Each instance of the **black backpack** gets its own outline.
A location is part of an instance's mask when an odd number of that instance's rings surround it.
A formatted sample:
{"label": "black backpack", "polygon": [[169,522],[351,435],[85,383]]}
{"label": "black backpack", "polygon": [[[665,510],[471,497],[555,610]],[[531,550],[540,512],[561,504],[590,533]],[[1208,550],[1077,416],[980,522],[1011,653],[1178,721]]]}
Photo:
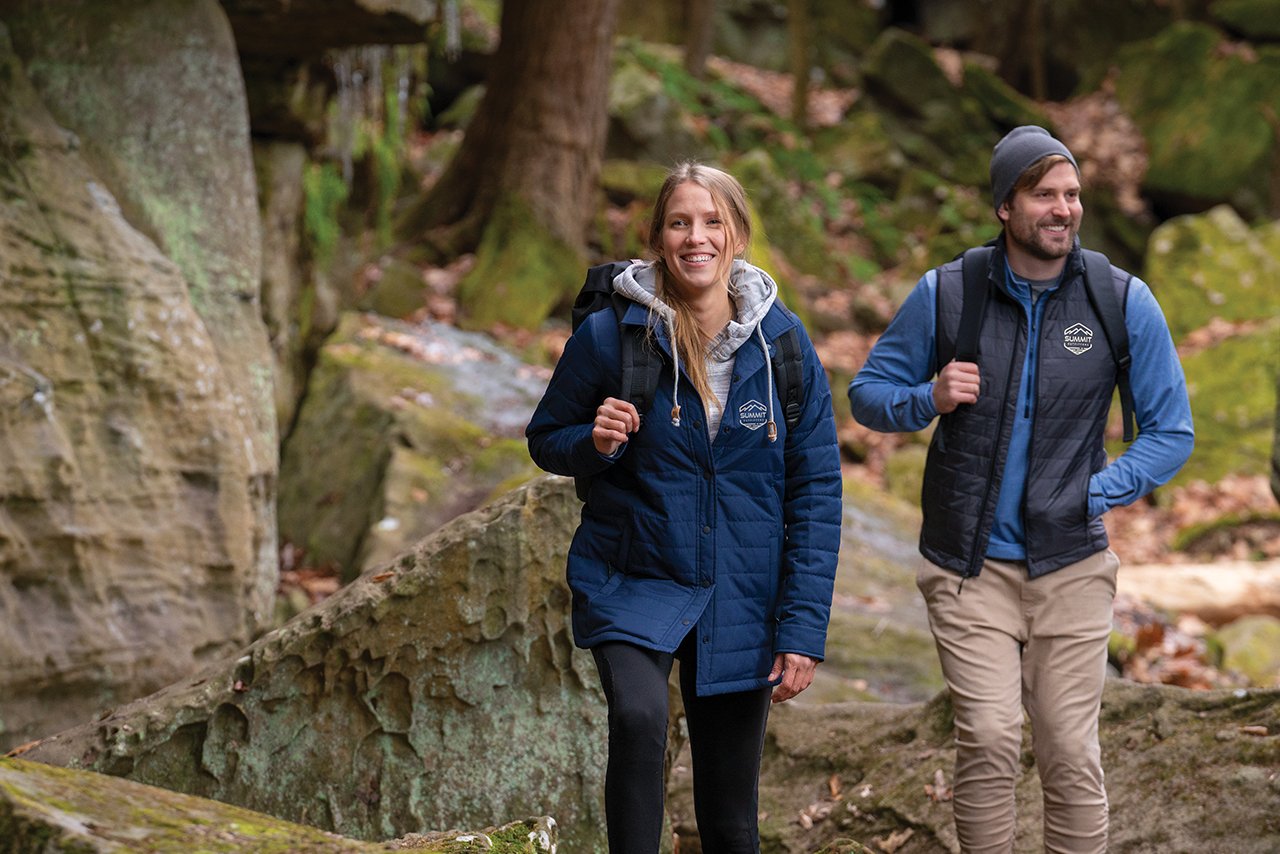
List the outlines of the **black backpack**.
{"label": "black backpack", "polygon": [[[1123,307],[1112,284],[1110,260],[1102,253],[1082,248],[1085,265],[1085,285],[1090,304],[1101,321],[1105,337],[1117,366],[1117,383],[1121,401],[1124,442],[1131,442],[1135,435],[1134,403],[1129,378],[1131,360]],[[962,260],[963,294],[961,317],[956,342],[956,360],[976,363],[978,341],[989,292],[989,266],[994,240],[986,244],[964,251]]]}
{"label": "black backpack", "polygon": [[[621,321],[631,302],[613,289],[613,279],[628,267],[631,262],[617,261],[590,267],[571,310],[571,324],[574,331],[590,315],[607,307],[612,309],[620,326],[621,366],[621,386],[617,396],[632,403],[643,420],[653,402],[663,366],[663,356],[643,328],[634,325],[622,326]],[[796,428],[802,414],[804,393],[803,380],[803,359],[796,328],[792,327],[776,340],[772,362],[777,392],[783,408],[784,420],[789,430]],[[575,479],[578,497],[585,501],[591,478],[580,477]]]}

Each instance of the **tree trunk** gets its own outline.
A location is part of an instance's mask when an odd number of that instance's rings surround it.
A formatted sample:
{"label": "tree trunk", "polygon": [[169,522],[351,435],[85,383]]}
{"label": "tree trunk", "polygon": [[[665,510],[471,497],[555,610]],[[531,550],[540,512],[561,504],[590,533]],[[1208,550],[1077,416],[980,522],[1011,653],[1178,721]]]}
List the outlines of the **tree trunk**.
{"label": "tree trunk", "polygon": [[513,196],[547,232],[570,247],[581,250],[601,165],[607,121],[607,91],[618,0],[592,0],[575,5],[572,15],[566,15],[560,0],[507,0],[502,6],[501,37],[487,89],[454,160],[410,218],[410,226],[446,235],[450,253],[475,249],[500,199]]}
{"label": "tree trunk", "polygon": [[714,32],[715,0],[690,0],[687,6],[687,34],[685,46],[685,70],[696,79],[704,79],[706,71],[706,63],[712,47]]}

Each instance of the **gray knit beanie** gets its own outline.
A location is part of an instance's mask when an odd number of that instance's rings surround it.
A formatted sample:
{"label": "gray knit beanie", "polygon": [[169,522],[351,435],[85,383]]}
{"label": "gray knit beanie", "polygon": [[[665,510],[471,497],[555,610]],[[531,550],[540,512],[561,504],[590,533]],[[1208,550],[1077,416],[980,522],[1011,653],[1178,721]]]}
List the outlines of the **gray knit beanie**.
{"label": "gray knit beanie", "polygon": [[1031,166],[1044,157],[1055,154],[1065,156],[1079,173],[1079,168],[1073,156],[1066,146],[1039,126],[1028,125],[1015,128],[1006,135],[994,146],[990,163],[990,175],[994,206],[997,211],[1007,198],[1020,176]]}

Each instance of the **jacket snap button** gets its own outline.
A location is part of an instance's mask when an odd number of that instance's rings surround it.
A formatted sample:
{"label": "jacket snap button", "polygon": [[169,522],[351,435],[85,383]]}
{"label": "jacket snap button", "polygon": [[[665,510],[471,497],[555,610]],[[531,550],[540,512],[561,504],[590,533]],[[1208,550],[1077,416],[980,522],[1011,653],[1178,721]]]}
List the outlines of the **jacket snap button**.
{"label": "jacket snap button", "polygon": [[709,533],[710,533],[711,529],[710,526],[703,525],[702,531],[704,534]]}
{"label": "jacket snap button", "polygon": [[703,580],[701,583],[702,587],[706,588],[710,588],[711,584],[710,580]]}

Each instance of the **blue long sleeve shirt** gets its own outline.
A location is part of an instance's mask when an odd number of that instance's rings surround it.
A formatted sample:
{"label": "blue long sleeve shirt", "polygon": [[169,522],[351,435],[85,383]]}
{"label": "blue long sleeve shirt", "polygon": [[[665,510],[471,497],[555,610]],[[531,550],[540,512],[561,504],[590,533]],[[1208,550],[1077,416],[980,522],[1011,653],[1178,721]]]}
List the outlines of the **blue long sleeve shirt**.
{"label": "blue long sleeve shirt", "polygon": [[[1164,315],[1149,287],[1134,276],[1127,291],[1125,318],[1132,360],[1130,377],[1139,434],[1121,455],[1090,478],[1088,508],[1091,517],[1100,516],[1112,507],[1130,504],[1171,479],[1190,456],[1195,438],[1184,376]],[[936,269],[923,275],[873,349],[863,367],[848,386],[853,417],[862,424],[880,432],[914,432],[926,428],[938,414],[932,395],[933,381],[941,367],[936,362]],[[1028,449],[1036,420],[1031,390],[1035,388],[1039,323],[1045,303],[1044,296],[1033,302],[1029,285],[1006,268],[1006,287],[1023,307],[1029,334],[1014,423],[1002,482],[998,486],[997,504],[987,557],[1017,561],[1026,557],[1022,510],[1026,485]]]}

